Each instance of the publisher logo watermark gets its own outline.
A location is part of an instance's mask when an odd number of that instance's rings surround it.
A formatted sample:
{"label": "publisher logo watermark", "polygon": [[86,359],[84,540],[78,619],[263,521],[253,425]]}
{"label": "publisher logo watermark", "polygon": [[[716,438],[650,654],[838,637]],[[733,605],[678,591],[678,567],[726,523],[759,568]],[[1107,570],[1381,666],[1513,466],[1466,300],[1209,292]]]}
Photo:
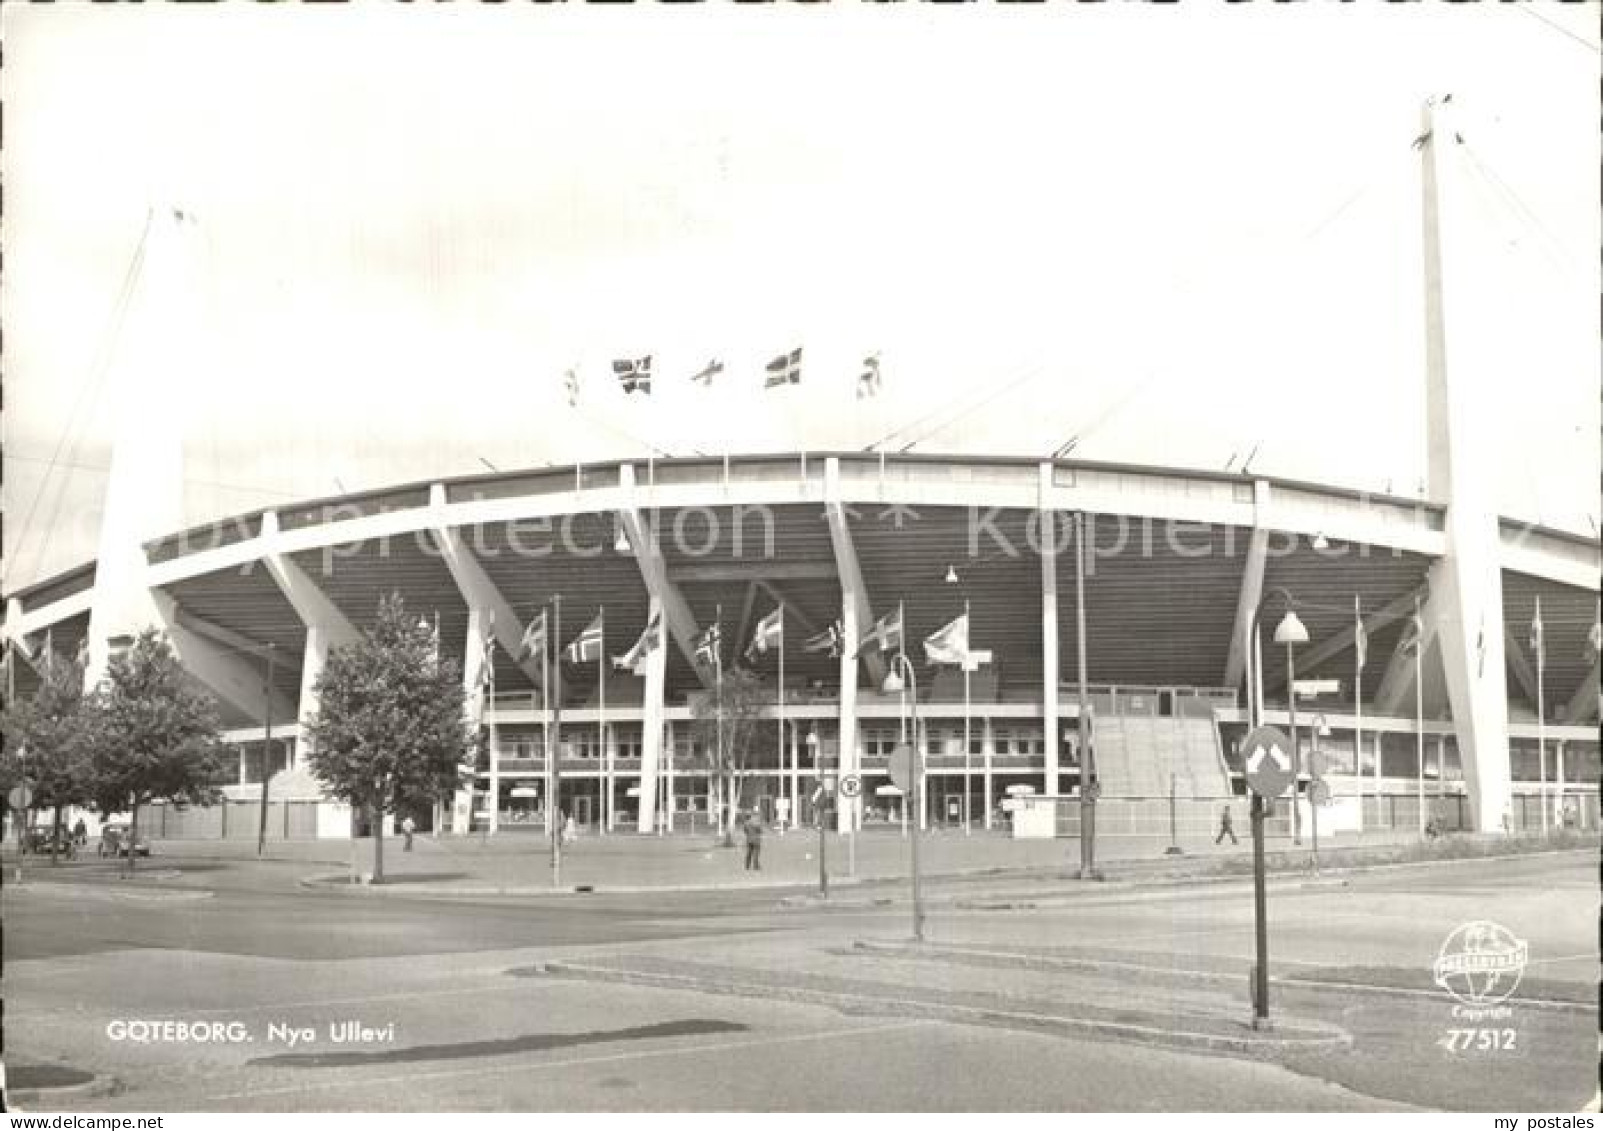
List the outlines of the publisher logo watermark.
{"label": "publisher logo watermark", "polygon": [[1433,982],[1467,1009],[1490,1010],[1502,1005],[1512,996],[1519,984],[1529,957],[1528,944],[1502,925],[1488,920],[1477,920],[1462,924],[1447,936],[1432,967]]}

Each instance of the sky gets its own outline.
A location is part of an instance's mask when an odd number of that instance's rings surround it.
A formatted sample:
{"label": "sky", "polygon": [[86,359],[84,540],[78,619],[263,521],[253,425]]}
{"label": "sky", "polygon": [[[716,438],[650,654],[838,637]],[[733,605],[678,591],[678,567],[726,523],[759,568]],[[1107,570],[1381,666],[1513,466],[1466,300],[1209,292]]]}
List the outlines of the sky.
{"label": "sky", "polygon": [[[1425,97],[1450,92],[1462,147],[1451,228],[1449,321],[1472,332],[1463,377],[1502,432],[1488,460],[1502,512],[1595,534],[1599,487],[1598,58],[1595,10],[1542,5],[1066,6],[1032,9],[875,6],[636,8],[4,6],[5,203],[4,586],[11,590],[92,557],[116,422],[159,419],[183,439],[185,523],[399,481],[665,452],[896,449],[1045,456],[1076,436],[1075,456],[1219,470],[1246,460],[1262,473],[1414,495],[1425,475],[1419,156],[1413,148]],[[168,287],[150,255],[131,270],[149,211],[175,207],[193,219],[183,244],[189,289]],[[609,376],[611,358],[650,354],[658,377],[653,397],[625,397]],[[764,392],[763,362],[798,344],[805,350],[801,385]],[[881,357],[882,395],[858,402],[853,383],[865,354]],[[713,357],[726,368],[710,390],[687,380]],[[562,374],[575,366],[583,386],[578,407],[567,405]],[[149,373],[168,373],[176,392],[150,396]]]}

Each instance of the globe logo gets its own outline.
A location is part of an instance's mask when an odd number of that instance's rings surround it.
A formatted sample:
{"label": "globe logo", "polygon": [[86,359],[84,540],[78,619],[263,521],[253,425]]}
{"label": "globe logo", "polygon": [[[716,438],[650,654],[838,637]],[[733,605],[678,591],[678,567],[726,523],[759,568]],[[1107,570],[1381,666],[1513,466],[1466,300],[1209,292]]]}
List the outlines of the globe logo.
{"label": "globe logo", "polygon": [[1432,968],[1433,982],[1462,1004],[1469,1006],[1495,1006],[1507,1000],[1518,986],[1528,959],[1528,944],[1514,936],[1508,929],[1493,921],[1479,920],[1465,923],[1450,933],[1444,941]]}

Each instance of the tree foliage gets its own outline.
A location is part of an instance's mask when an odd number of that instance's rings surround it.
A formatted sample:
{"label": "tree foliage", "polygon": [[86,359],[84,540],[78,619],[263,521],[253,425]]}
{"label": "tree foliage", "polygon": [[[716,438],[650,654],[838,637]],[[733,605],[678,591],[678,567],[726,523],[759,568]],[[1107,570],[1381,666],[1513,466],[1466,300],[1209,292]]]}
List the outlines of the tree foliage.
{"label": "tree foliage", "polygon": [[6,745],[0,777],[7,786],[26,780],[32,793],[34,810],[54,810],[54,824],[59,837],[63,808],[88,804],[94,799],[92,753],[103,715],[94,699],[84,695],[82,666],[73,660],[50,657],[41,681],[31,698],[12,703],[0,719]]}
{"label": "tree foliage", "polygon": [[[381,599],[376,625],[358,643],[333,649],[316,685],[319,707],[308,728],[308,763],[330,794],[375,817],[442,800],[455,791],[459,764],[472,760],[476,739],[466,717],[460,672],[453,660],[439,656],[433,627],[408,615],[398,593]],[[382,855],[377,856],[375,878],[382,880]]]}
{"label": "tree foliage", "polygon": [[229,764],[213,699],[190,684],[172,647],[157,629],[145,629],[127,650],[111,658],[105,682],[93,695],[94,722],[89,747],[92,799],[102,814],[129,813],[133,832],[137,837],[139,809],[158,799],[179,805],[210,805],[221,799],[220,783],[227,779]]}

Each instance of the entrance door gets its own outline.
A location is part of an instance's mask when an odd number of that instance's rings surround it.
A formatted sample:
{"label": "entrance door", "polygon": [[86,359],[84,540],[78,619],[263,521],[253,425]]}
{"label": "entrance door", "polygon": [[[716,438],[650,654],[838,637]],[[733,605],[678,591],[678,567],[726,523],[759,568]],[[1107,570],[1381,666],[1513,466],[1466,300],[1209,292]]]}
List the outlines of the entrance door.
{"label": "entrance door", "polygon": [[587,826],[594,822],[594,800],[586,794],[573,798],[574,818],[576,825]]}

